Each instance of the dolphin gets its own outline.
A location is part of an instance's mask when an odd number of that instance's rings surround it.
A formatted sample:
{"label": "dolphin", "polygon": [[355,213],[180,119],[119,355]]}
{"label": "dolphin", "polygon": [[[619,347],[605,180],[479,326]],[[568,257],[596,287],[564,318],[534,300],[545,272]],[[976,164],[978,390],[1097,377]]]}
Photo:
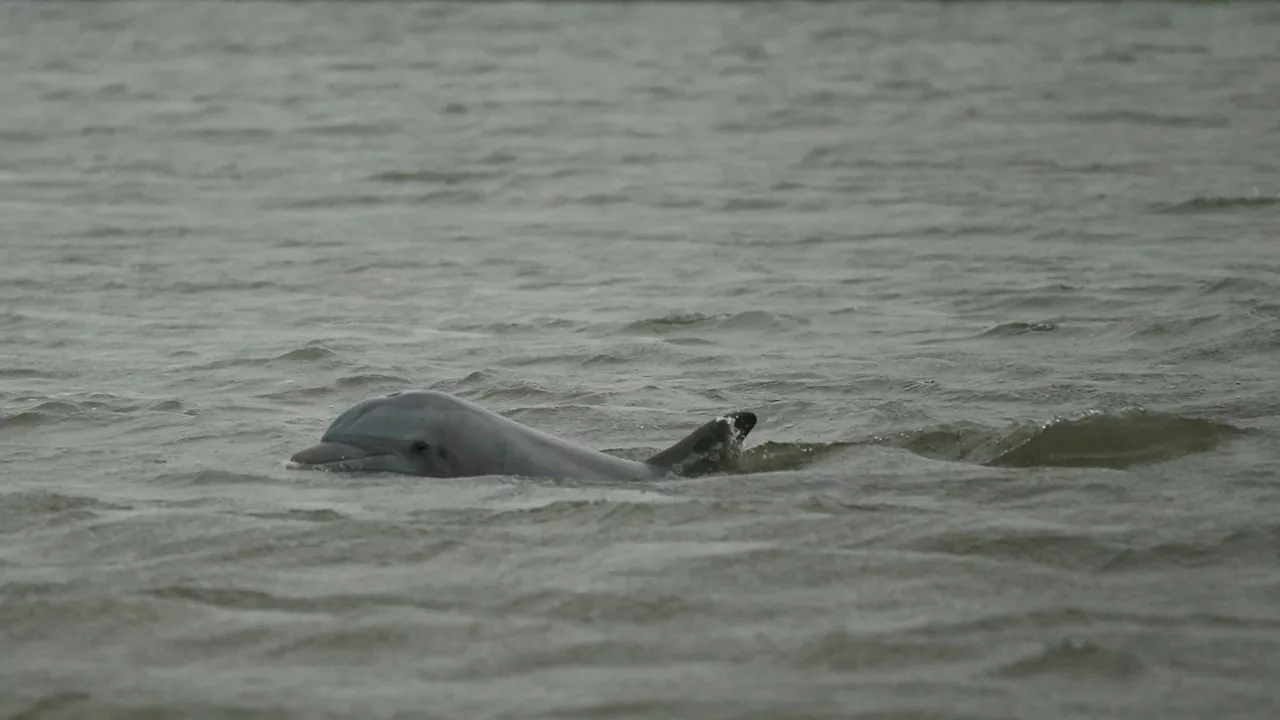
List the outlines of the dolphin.
{"label": "dolphin", "polygon": [[738,454],[742,443],[757,421],[755,413],[736,412],[713,419],[667,449],[642,462],[621,458],[585,447],[532,428],[443,391],[399,391],[361,401],[337,417],[323,434],[319,443],[293,454],[287,467],[294,469],[389,472],[441,478],[498,475],[548,478],[626,481],[702,475],[716,470]]}

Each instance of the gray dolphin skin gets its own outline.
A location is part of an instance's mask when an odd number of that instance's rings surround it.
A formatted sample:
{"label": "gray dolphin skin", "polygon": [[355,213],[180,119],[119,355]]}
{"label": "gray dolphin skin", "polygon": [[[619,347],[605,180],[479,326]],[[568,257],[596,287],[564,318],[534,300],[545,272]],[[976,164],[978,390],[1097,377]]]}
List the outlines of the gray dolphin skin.
{"label": "gray dolphin skin", "polygon": [[463,399],[438,391],[404,391],[362,400],[336,418],[323,435],[320,443],[293,454],[288,467],[295,469],[389,472],[442,478],[499,475],[563,479],[640,480],[674,476],[694,476],[714,472],[738,454],[743,440],[758,421],[754,413],[738,412],[713,419],[671,447],[642,462],[624,459],[585,447],[529,427]]}

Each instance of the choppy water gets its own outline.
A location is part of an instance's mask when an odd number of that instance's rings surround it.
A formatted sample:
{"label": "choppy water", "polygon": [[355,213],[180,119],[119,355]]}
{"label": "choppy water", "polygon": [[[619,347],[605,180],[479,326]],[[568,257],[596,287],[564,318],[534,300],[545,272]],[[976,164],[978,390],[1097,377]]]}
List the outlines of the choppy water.
{"label": "choppy water", "polygon": [[[1280,12],[1274,5],[1056,4],[629,5],[7,3],[0,10],[0,711],[12,717],[850,718],[1271,717],[1280,707],[1280,236]],[[663,447],[716,413],[742,408],[762,416],[738,472],[693,480],[614,486],[507,478],[447,480],[289,472],[283,462],[356,399],[406,386],[446,389],[560,435],[628,455]]]}

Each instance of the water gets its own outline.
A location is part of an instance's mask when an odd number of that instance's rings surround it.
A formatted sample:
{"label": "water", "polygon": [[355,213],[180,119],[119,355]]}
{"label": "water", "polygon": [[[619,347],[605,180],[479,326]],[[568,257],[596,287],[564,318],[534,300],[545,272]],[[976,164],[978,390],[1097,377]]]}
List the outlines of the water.
{"label": "water", "polygon": [[[11,717],[849,718],[1270,717],[1280,708],[1280,485],[1276,436],[1280,429],[1280,84],[1280,11],[1269,5],[1090,4],[576,5],[7,3],[0,10],[0,468],[0,710]],[[283,463],[355,400],[402,387],[442,388],[576,441],[634,457],[667,445],[718,412],[750,408],[762,417],[737,468],[709,478],[616,486],[515,478],[449,480],[291,472]]]}

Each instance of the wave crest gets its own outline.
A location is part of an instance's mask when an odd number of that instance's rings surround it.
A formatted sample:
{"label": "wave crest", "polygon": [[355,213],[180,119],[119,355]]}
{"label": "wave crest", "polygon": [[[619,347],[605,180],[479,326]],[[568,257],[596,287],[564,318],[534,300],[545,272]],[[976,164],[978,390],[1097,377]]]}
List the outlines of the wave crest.
{"label": "wave crest", "polygon": [[1161,462],[1196,453],[1212,450],[1231,437],[1242,435],[1244,431],[1228,424],[1207,420],[1133,408],[1116,412],[1093,411],[1074,418],[1061,417],[1039,425],[1022,425],[1001,431],[993,431],[974,424],[960,424],[873,438],[869,443],[901,447],[926,457],[967,462],[994,467],[1094,467],[1118,469]]}

